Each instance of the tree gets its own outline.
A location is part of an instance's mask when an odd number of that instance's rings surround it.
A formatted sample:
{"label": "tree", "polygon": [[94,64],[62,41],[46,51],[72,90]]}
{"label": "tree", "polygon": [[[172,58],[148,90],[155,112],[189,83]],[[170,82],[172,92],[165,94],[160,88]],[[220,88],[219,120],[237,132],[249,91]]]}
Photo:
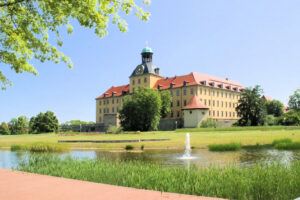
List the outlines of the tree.
{"label": "tree", "polygon": [[267,101],[266,104],[267,114],[270,115],[274,115],[276,117],[281,116],[283,113],[284,106],[280,101],[276,100],[271,100],[273,101]]}
{"label": "tree", "polygon": [[[91,1],[81,0],[59,0],[55,1],[39,0],[0,0],[0,47],[0,63],[6,64],[17,73],[30,72],[28,73],[37,74],[37,70],[28,62],[33,58],[41,62],[50,61],[57,63],[61,61],[72,67],[72,61],[67,57],[54,46],[49,43],[49,35],[54,35],[56,40],[57,46],[62,46],[63,43],[60,34],[61,27],[66,27],[69,34],[73,32],[72,23],[78,22],[82,26],[87,28],[94,29],[95,34],[101,38],[108,33],[107,29],[109,21],[112,20],[112,23],[117,25],[121,32],[126,32],[127,28],[127,22],[120,17],[121,14],[128,14],[135,10],[135,15],[140,19],[145,21],[149,19],[150,13],[145,11],[132,0],[95,0]],[[11,85],[10,82],[0,70],[0,81],[2,89],[5,89],[7,85]],[[151,2],[148,0],[144,0],[144,3],[148,5]]]}
{"label": "tree", "polygon": [[298,88],[294,93],[294,94],[289,97],[289,101],[288,103],[289,109],[293,110],[297,110],[300,111],[300,88]]}
{"label": "tree", "polygon": [[0,135],[10,135],[10,132],[8,124],[7,124],[4,122],[2,122],[0,126]]}
{"label": "tree", "polygon": [[23,116],[19,116],[21,117],[18,117],[18,119],[14,118],[9,122],[10,133],[13,135],[26,134],[28,133],[28,121],[27,117]]}
{"label": "tree", "polygon": [[39,133],[57,132],[59,128],[59,123],[57,118],[53,112],[52,111],[48,111],[45,113],[40,112],[36,117],[32,117],[30,120],[29,125],[30,123],[30,133],[38,134]]}
{"label": "tree", "polygon": [[171,107],[172,97],[170,91],[166,90],[164,90],[160,92],[161,99],[162,103],[161,112],[161,117],[164,118],[171,112]]}
{"label": "tree", "polygon": [[92,121],[86,122],[88,121],[74,120],[69,120],[71,121],[67,121],[63,124],[61,125],[80,125],[81,124],[82,125],[88,124],[92,124],[96,123]]}
{"label": "tree", "polygon": [[123,105],[119,113],[120,113],[119,117],[121,125],[124,130],[139,130],[141,131],[156,130],[161,116],[162,101],[159,93],[157,89],[153,89],[145,87],[141,87],[136,90],[131,96],[127,96],[124,101]]}
{"label": "tree", "polygon": [[266,114],[265,102],[266,101],[261,98],[261,95],[263,91],[260,86],[257,85],[253,88],[248,88],[244,89],[238,102],[239,105],[236,108],[237,113],[240,118],[237,123],[237,125],[244,126],[252,126],[263,125],[264,118]]}

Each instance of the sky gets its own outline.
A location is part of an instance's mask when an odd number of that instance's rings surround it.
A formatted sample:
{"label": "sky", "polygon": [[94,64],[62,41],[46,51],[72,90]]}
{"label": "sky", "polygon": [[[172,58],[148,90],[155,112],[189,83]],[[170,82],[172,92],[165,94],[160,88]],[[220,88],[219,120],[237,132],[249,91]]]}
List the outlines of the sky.
{"label": "sky", "polygon": [[[265,94],[286,104],[289,97],[300,85],[300,0],[243,0],[191,0],[187,1],[171,0],[152,0],[150,6],[143,5],[144,9],[152,13],[149,22],[142,22],[133,15],[123,16],[129,25],[127,33],[121,33],[116,26],[110,24],[108,29],[109,34],[101,39],[95,35],[93,30],[81,27],[74,21],[74,33],[70,35],[66,34],[66,30],[62,28],[64,45],[60,50],[70,57],[74,65],[74,69],[69,69],[66,64],[42,63],[31,61],[39,72],[37,76],[28,73],[16,74],[6,65],[0,64],[0,70],[12,81],[13,86],[4,91],[0,91],[0,122],[4,121],[8,122],[12,118],[24,115],[29,118],[36,115],[40,112],[53,111],[61,122],[77,119],[87,121],[95,121],[96,115],[96,103],[95,98],[99,96],[112,86],[128,84],[130,75],[137,65],[141,63],[141,51],[147,41],[154,52],[153,59],[154,64],[159,67],[162,75],[168,77],[187,74],[191,72],[197,72],[237,81],[245,87],[260,85],[263,89]],[[136,0],[140,5],[141,0]]]}

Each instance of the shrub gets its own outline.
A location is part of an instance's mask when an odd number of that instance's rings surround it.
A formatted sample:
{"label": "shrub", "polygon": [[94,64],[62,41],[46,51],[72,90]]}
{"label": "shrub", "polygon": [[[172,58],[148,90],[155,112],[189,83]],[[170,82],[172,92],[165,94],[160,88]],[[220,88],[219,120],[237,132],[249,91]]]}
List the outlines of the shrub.
{"label": "shrub", "polygon": [[125,150],[133,150],[134,148],[134,146],[130,145],[126,145],[125,148]]}
{"label": "shrub", "polygon": [[272,115],[267,115],[264,119],[264,125],[267,126],[271,126],[276,125],[276,118]]}
{"label": "shrub", "polygon": [[118,127],[110,125],[107,130],[106,133],[108,133],[117,134],[122,132],[122,127]]}
{"label": "shrub", "polygon": [[228,144],[214,144],[208,145],[209,150],[212,151],[235,151],[240,150],[242,145],[239,143],[230,143]]}
{"label": "shrub", "polygon": [[299,126],[300,124],[300,113],[297,111],[291,111],[289,112],[284,114],[280,117],[278,119],[278,124],[282,125],[286,125],[288,126],[292,125]]}
{"label": "shrub", "polygon": [[202,121],[200,127],[203,128],[216,128],[217,126],[217,122],[213,119],[209,118],[207,119]]}
{"label": "shrub", "polygon": [[275,145],[275,148],[283,150],[296,150],[300,149],[300,142],[294,142],[290,143],[279,143]]}
{"label": "shrub", "polygon": [[141,131],[137,131],[136,134],[141,134]]}
{"label": "shrub", "polygon": [[8,125],[4,122],[2,122],[0,126],[0,135],[10,135],[10,131]]}
{"label": "shrub", "polygon": [[144,145],[141,145],[141,150],[144,150]]}

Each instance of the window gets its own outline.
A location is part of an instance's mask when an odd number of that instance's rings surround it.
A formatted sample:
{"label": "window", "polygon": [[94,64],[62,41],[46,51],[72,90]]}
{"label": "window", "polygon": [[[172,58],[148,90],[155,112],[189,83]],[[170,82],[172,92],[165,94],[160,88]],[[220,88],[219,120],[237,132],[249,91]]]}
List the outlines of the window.
{"label": "window", "polygon": [[200,88],[200,94],[202,94],[202,88]]}
{"label": "window", "polygon": [[226,112],[226,118],[228,115],[227,110]]}
{"label": "window", "polygon": [[206,89],[204,89],[204,95],[206,95]]}
{"label": "window", "polygon": [[225,97],[227,98],[227,93],[225,93]]}
{"label": "window", "polygon": [[112,99],[112,104],[114,104],[114,99]]}
{"label": "window", "polygon": [[173,107],[173,103],[172,101],[170,106]]}
{"label": "window", "polygon": [[224,115],[223,110],[221,113],[222,118]]}
{"label": "window", "polygon": [[173,114],[174,115],[172,110],[171,113],[171,118],[173,118]]}
{"label": "window", "polygon": [[145,76],[144,81],[145,84],[147,82],[147,78]]}
{"label": "window", "polygon": [[231,117],[231,112],[229,112],[229,116]]}
{"label": "window", "polygon": [[186,106],[186,102],[187,103],[185,99],[184,101],[184,106]]}
{"label": "window", "polygon": [[102,113],[102,109],[99,109],[99,113]]}
{"label": "window", "polygon": [[189,113],[192,114],[192,110],[190,110]]}
{"label": "window", "polygon": [[219,111],[217,111],[217,115],[219,118]]}
{"label": "window", "polygon": [[231,102],[229,102],[229,107],[231,107]]}
{"label": "window", "polygon": [[132,80],[132,84],[135,85],[135,80]]}
{"label": "window", "polygon": [[176,90],[176,96],[179,96],[180,94],[180,90],[178,90],[180,89]]}
{"label": "window", "polygon": [[217,91],[217,97],[219,97],[219,91]]}
{"label": "window", "polygon": [[107,99],[107,104],[109,104],[109,99]]}
{"label": "window", "polygon": [[213,89],[213,96],[215,96],[215,91]]}
{"label": "window", "polygon": [[211,104],[211,100],[209,100],[209,107]]}
{"label": "window", "polygon": [[112,107],[112,113],[114,113],[114,107]]}
{"label": "window", "polygon": [[177,106],[180,106],[180,102],[181,101],[177,100]]}
{"label": "window", "polygon": [[213,100],[213,106],[215,106],[215,100]]}
{"label": "window", "polygon": [[221,97],[223,97],[223,92],[221,92]]}
{"label": "window", "polygon": [[109,108],[107,108],[106,112],[109,113]]}
{"label": "window", "polygon": [[119,112],[119,107],[117,107],[117,112]]}
{"label": "window", "polygon": [[211,111],[209,111],[209,116],[211,116]]}
{"label": "window", "polygon": [[99,116],[99,122],[103,121],[102,120],[101,116],[100,118]]}
{"label": "window", "polygon": [[194,94],[194,89],[192,87],[190,90],[190,94]]}
{"label": "window", "polygon": [[235,117],[235,112],[233,112],[233,117]]}
{"label": "window", "polygon": [[105,99],[103,102],[104,106],[106,103]]}
{"label": "window", "polygon": [[138,78],[138,84],[142,83],[141,82],[140,78],[139,80]]}
{"label": "window", "polygon": [[99,101],[99,105],[101,105],[101,101]]}
{"label": "window", "polygon": [[181,112],[177,111],[177,117],[180,117],[180,113]]}
{"label": "window", "polygon": [[184,95],[186,95],[186,89],[183,90]]}
{"label": "window", "polygon": [[217,107],[219,107],[219,101],[217,101]]}
{"label": "window", "polygon": [[213,116],[215,116],[215,111],[213,111]]}
{"label": "window", "polygon": [[205,98],[204,103],[206,106],[207,104],[207,102]]}
{"label": "window", "polygon": [[119,103],[119,99],[117,99],[117,105]]}
{"label": "window", "polygon": [[171,92],[171,96],[173,96],[173,91],[171,89],[170,94]]}
{"label": "window", "polygon": [[211,95],[211,91],[209,89],[208,95],[209,93],[209,97]]}
{"label": "window", "polygon": [[135,88],[133,88],[132,90],[134,93],[135,89]]}
{"label": "window", "polygon": [[228,107],[228,103],[226,102],[225,101],[225,106]]}

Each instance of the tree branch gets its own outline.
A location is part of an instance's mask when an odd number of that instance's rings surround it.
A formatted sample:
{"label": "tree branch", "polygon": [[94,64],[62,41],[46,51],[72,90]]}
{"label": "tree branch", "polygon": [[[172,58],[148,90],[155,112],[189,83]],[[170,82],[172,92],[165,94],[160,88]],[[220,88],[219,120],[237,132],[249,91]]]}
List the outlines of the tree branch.
{"label": "tree branch", "polygon": [[17,4],[24,1],[28,1],[26,0],[15,0],[14,2],[0,3],[0,7],[6,7]]}

